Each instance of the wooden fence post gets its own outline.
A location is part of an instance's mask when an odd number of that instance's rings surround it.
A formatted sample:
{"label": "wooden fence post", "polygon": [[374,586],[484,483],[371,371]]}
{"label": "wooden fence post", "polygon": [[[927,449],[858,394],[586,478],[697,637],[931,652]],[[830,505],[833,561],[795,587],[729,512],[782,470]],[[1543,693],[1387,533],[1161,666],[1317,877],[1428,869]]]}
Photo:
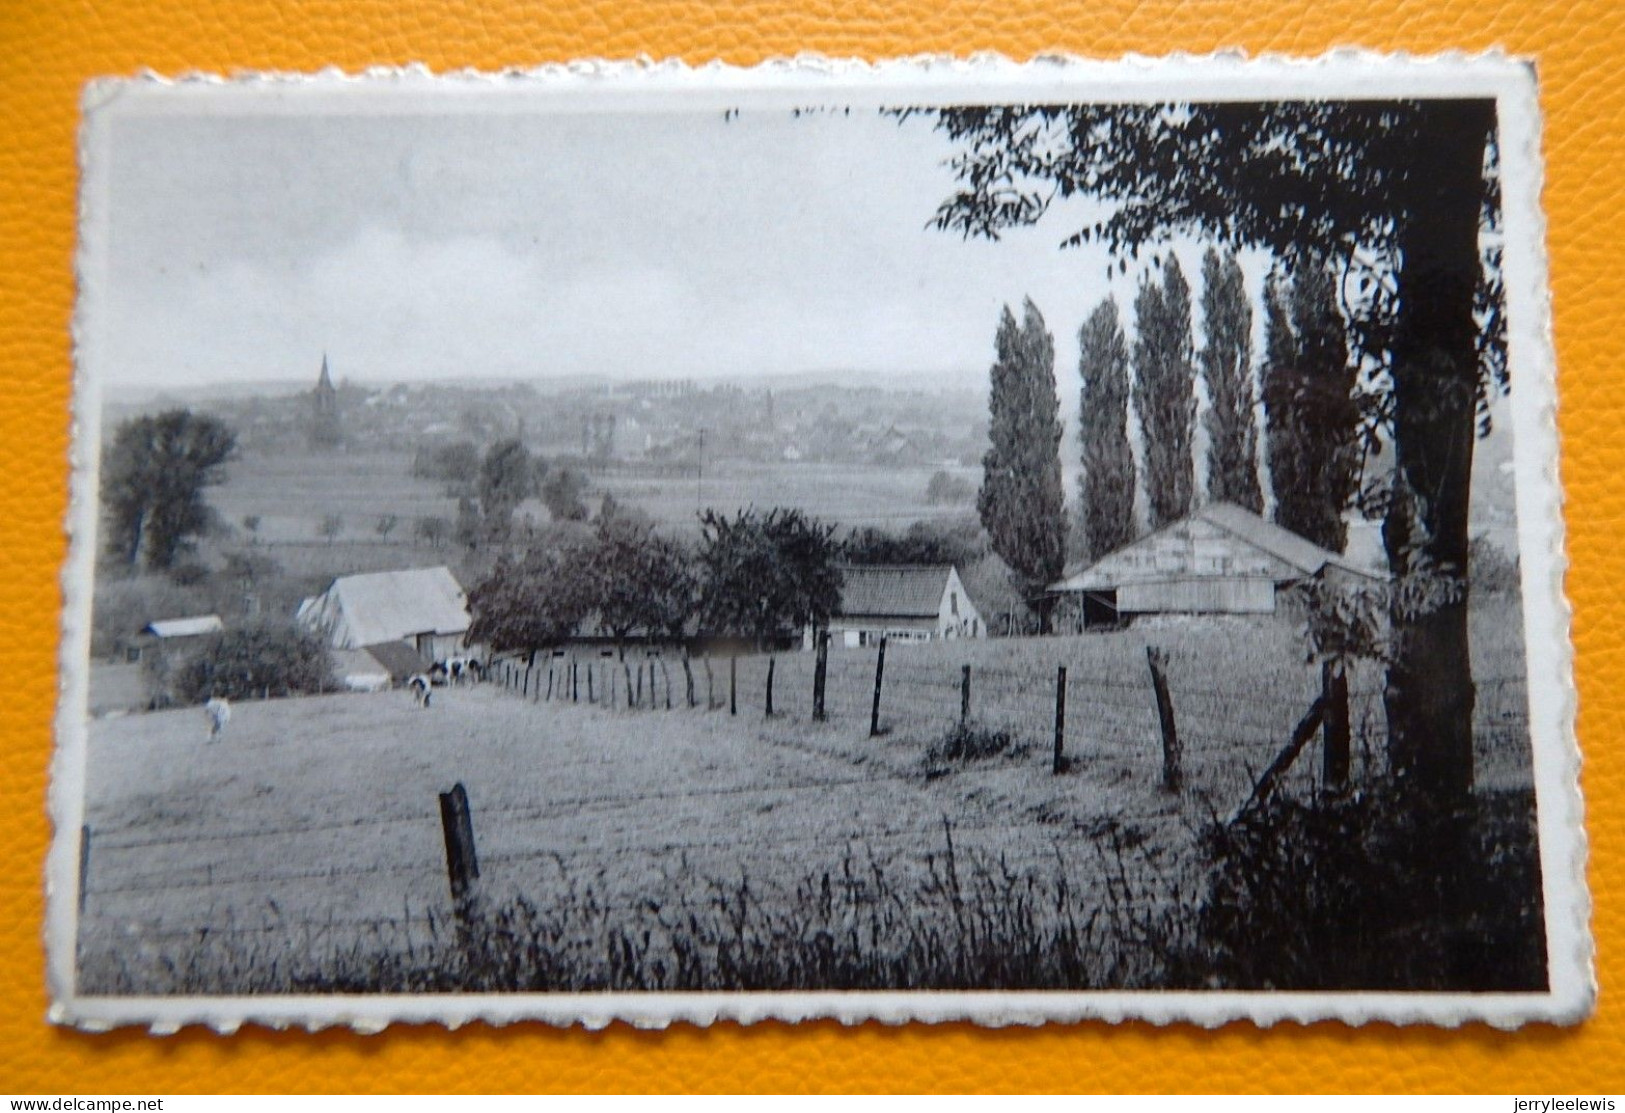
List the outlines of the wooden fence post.
{"label": "wooden fence post", "polygon": [[1350,772],[1350,726],[1348,677],[1343,662],[1328,660],[1322,663],[1322,693],[1323,781],[1328,791],[1341,792],[1348,787]]}
{"label": "wooden fence post", "polygon": [[708,712],[715,709],[714,684],[714,676],[709,651],[704,657],[707,680],[707,708]]}
{"label": "wooden fence post", "polygon": [[589,660],[587,671],[587,697],[589,705],[595,702],[595,693],[593,661]]}
{"label": "wooden fence post", "polygon": [[554,693],[555,675],[553,661],[550,659],[548,670],[548,678],[546,695],[546,699],[550,702],[553,698]]}
{"label": "wooden fence post", "polygon": [[729,705],[730,715],[737,715],[737,654],[730,655],[729,682]]}
{"label": "wooden fence post", "polygon": [[774,714],[773,697],[773,688],[776,664],[776,658],[770,654],[765,689],[765,718],[772,718]]}
{"label": "wooden fence post", "polygon": [[575,703],[579,703],[579,676],[578,661],[572,656],[570,663],[571,702]]}
{"label": "wooden fence post", "polygon": [[688,705],[691,709],[695,707],[697,702],[696,698],[695,685],[689,652],[685,651],[682,661],[685,677],[685,688]]}
{"label": "wooden fence post", "polygon": [[439,794],[439,800],[447,859],[448,877],[452,896],[458,907],[458,914],[461,919],[469,910],[475,895],[474,884],[480,876],[469,804],[466,791],[462,783],[458,781],[449,792]]}
{"label": "wooden fence post", "polygon": [[880,725],[879,721],[887,638],[882,636],[879,647],[874,681],[871,714],[870,737],[876,737],[880,735]]}
{"label": "wooden fence post", "polygon": [[87,825],[82,825],[80,838],[77,904],[78,912],[82,916],[85,910],[91,859],[91,828]]}
{"label": "wooden fence post", "polygon": [[1066,666],[1058,666],[1055,707],[1052,775],[1062,774],[1066,764],[1063,754],[1064,748],[1067,677]]}
{"label": "wooden fence post", "polygon": [[962,667],[960,721],[962,725],[968,723],[970,712],[971,686],[971,667],[968,663]]}
{"label": "wooden fence post", "polygon": [[826,631],[819,631],[816,636],[817,644],[815,660],[813,696],[813,720],[822,723],[827,720],[825,698],[828,652],[830,634]]}
{"label": "wooden fence post", "polygon": [[1163,772],[1162,787],[1168,791],[1178,791],[1182,786],[1182,752],[1177,730],[1173,706],[1167,684],[1165,669],[1168,655],[1159,648],[1147,646],[1146,652],[1154,689],[1162,737],[1163,755]]}

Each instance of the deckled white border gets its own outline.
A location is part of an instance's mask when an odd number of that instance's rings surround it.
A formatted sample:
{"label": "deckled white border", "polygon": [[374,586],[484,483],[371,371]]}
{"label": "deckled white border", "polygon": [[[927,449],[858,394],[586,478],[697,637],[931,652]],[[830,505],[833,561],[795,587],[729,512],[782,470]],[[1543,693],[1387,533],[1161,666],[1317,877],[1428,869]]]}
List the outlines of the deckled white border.
{"label": "deckled white border", "polygon": [[[1022,65],[996,55],[906,58],[877,64],[800,55],[747,69],[718,64],[586,61],[522,71],[436,75],[421,67],[347,74],[156,77],[93,82],[84,90],[72,474],[57,736],[48,806],[57,832],[47,860],[47,942],[52,1021],[91,1030],[142,1023],[158,1034],[201,1023],[225,1034],[244,1024],[379,1031],[392,1023],[503,1024],[524,1020],[598,1028],[618,1020],[651,1029],[682,1022],[836,1019],[844,1023],[969,1020],[989,1027],[1078,1020],[1188,1022],[1211,1027],[1242,1018],[1267,1027],[1281,1021],[1458,1025],[1476,1020],[1507,1029],[1532,1020],[1574,1024],[1592,1012],[1595,992],[1568,610],[1561,586],[1566,563],[1557,462],[1556,390],[1541,190],[1538,101],[1533,66],[1500,53],[1421,58],[1340,49],[1318,59],[1248,58],[1239,53],[1095,61],[1048,55]],[[88,692],[89,619],[96,538],[100,391],[93,372],[107,357],[98,328],[108,226],[106,122],[118,113],[395,113],[429,99],[435,112],[703,110],[731,106],[747,95],[757,104],[933,104],[1055,101],[1490,96],[1499,102],[1516,500],[1524,595],[1530,709],[1551,990],[1544,994],[1433,994],[1232,992],[825,992],[122,998],[75,996],[77,834],[82,821]]]}

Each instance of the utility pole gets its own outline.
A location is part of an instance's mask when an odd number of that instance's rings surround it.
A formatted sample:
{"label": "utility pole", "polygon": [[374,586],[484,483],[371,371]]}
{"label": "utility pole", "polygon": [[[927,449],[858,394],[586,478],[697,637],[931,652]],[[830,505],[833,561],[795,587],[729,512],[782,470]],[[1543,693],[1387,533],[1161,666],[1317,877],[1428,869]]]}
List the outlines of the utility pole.
{"label": "utility pole", "polygon": [[702,425],[698,431],[697,481],[696,498],[696,506],[697,512],[703,511],[703,456],[707,429]]}

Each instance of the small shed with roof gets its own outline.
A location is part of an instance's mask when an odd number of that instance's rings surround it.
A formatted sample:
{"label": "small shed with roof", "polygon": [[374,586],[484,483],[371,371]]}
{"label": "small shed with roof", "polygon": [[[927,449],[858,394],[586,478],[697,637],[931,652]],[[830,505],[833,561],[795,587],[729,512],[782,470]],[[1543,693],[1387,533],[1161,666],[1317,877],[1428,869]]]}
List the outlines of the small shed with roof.
{"label": "small shed with roof", "polygon": [[1282,590],[1316,578],[1352,583],[1377,583],[1382,575],[1359,565],[1239,506],[1216,501],[1092,563],[1071,567],[1048,591],[1078,600],[1085,626],[1109,624],[1142,614],[1274,614]]}
{"label": "small shed with roof", "polygon": [[153,620],[141,629],[133,639],[123,642],[119,650],[127,663],[139,662],[145,654],[157,650],[165,652],[188,649],[198,644],[200,639],[223,632],[226,627],[218,614],[203,615]]}
{"label": "small shed with roof", "polygon": [[337,577],[324,593],[302,601],[296,617],[303,626],[322,631],[332,649],[363,649],[386,643],[402,643],[416,650],[426,664],[464,652],[464,640],[471,622],[465,592],[448,568],[438,566]]}
{"label": "small shed with roof", "polygon": [[985,636],[985,625],[953,565],[840,565],[843,585],[840,602],[828,625],[834,646],[856,647],[878,644],[882,637],[894,642],[912,642]]}

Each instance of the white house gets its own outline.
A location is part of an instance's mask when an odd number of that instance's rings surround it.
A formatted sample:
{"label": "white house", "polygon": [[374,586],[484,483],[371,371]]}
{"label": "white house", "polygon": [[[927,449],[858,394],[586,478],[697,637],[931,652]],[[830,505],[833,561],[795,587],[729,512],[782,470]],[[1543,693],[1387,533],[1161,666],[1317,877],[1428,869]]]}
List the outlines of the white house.
{"label": "white house", "polygon": [[1361,567],[1241,507],[1216,501],[1094,562],[1067,569],[1063,578],[1049,587],[1050,593],[1078,600],[1085,625],[1114,622],[1137,614],[1266,614],[1275,612],[1280,590],[1314,578],[1376,583],[1382,575]]}
{"label": "white house", "polygon": [[854,647],[878,644],[882,636],[893,642],[920,642],[941,639],[985,637],[985,624],[952,565],[842,565],[839,570],[844,578],[840,603],[830,621],[832,645]]}
{"label": "white house", "polygon": [[442,660],[465,651],[464,639],[471,622],[465,593],[448,568],[439,566],[337,577],[323,594],[303,600],[296,619],[306,627],[322,631],[334,650],[362,649],[385,643],[404,643],[416,649],[426,662]]}

